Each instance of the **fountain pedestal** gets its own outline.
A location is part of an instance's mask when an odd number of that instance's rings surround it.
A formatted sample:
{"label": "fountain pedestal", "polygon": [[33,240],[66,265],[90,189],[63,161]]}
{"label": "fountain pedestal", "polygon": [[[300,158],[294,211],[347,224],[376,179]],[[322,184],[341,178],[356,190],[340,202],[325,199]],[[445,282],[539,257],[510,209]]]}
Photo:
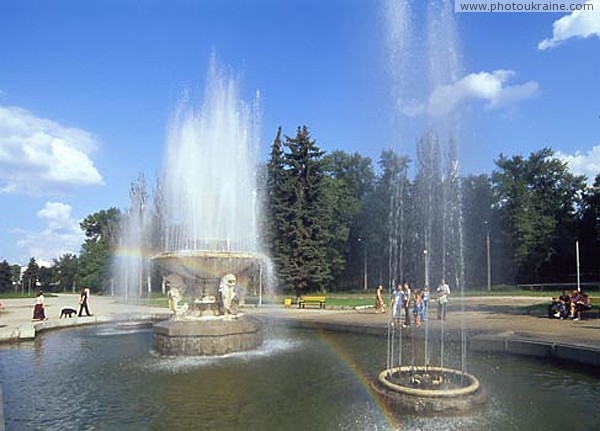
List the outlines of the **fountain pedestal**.
{"label": "fountain pedestal", "polygon": [[259,347],[263,341],[262,325],[257,319],[244,315],[239,315],[234,319],[230,319],[221,317],[193,319],[172,319],[154,324],[154,338],[153,347],[155,351],[162,355],[171,356],[217,356],[239,351],[246,351]]}
{"label": "fountain pedestal", "polygon": [[[471,375],[453,369],[427,366],[404,366],[384,370],[380,372],[376,380],[372,383],[372,387],[385,403],[395,410],[402,411],[422,412],[428,414],[452,413],[469,411],[485,403],[486,395],[477,378]],[[411,384],[404,383],[401,378],[403,376],[413,376]]]}

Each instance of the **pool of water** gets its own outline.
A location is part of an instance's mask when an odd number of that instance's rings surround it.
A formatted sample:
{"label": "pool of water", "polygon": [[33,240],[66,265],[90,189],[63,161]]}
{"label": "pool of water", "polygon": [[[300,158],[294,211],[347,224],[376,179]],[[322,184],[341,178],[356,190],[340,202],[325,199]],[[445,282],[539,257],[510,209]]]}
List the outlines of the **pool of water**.
{"label": "pool of water", "polygon": [[469,356],[469,372],[479,378],[489,397],[489,403],[482,409],[463,416],[431,417],[393,413],[382,407],[369,390],[369,382],[385,367],[386,339],[378,337],[277,328],[268,330],[264,346],[255,351],[215,358],[161,358],[151,353],[152,329],[120,328],[116,326],[99,326],[45,333],[33,342],[0,349],[2,393],[6,430],[218,430],[506,430],[595,430],[600,422],[600,381],[598,370],[583,370],[563,364],[549,364],[534,360],[503,356]]}

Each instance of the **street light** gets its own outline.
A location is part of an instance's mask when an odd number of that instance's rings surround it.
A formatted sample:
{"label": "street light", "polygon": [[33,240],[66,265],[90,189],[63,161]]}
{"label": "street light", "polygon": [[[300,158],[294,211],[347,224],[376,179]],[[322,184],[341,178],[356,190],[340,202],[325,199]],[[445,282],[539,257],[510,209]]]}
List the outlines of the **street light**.
{"label": "street light", "polygon": [[489,224],[487,220],[484,223],[486,227],[486,242],[487,264],[487,285],[488,291],[491,291],[491,264],[490,245]]}
{"label": "street light", "polygon": [[425,271],[425,286],[429,286],[429,264],[428,257],[429,259],[428,250],[426,249],[422,252],[424,253]]}
{"label": "street light", "polygon": [[577,282],[577,290],[581,292],[580,275],[580,265],[579,246],[579,242],[580,241],[576,240],[576,262]]}
{"label": "street light", "polygon": [[357,241],[363,245],[363,283],[364,291],[367,291],[367,262],[367,260],[366,241],[364,242],[363,243],[362,238],[357,238]]}

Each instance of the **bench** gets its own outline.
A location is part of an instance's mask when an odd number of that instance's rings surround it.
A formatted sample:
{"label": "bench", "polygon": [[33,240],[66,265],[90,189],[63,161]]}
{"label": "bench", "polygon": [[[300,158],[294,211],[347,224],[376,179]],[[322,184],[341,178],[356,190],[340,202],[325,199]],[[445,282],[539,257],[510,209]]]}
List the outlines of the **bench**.
{"label": "bench", "polygon": [[591,308],[582,310],[580,312],[580,319],[600,318],[600,307],[598,306],[592,306]]}
{"label": "bench", "polygon": [[326,301],[326,297],[324,296],[300,296],[298,299],[298,307],[301,308],[305,308],[306,305],[319,305],[319,308],[325,308]]}

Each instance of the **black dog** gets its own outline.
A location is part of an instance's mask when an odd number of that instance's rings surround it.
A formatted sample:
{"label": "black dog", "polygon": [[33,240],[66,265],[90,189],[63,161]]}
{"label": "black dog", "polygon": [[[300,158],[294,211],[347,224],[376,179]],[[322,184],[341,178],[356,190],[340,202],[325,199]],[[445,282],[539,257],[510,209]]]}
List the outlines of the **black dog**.
{"label": "black dog", "polygon": [[61,311],[60,318],[64,318],[62,317],[68,318],[66,317],[70,318],[78,312],[74,309],[70,308],[63,308]]}

